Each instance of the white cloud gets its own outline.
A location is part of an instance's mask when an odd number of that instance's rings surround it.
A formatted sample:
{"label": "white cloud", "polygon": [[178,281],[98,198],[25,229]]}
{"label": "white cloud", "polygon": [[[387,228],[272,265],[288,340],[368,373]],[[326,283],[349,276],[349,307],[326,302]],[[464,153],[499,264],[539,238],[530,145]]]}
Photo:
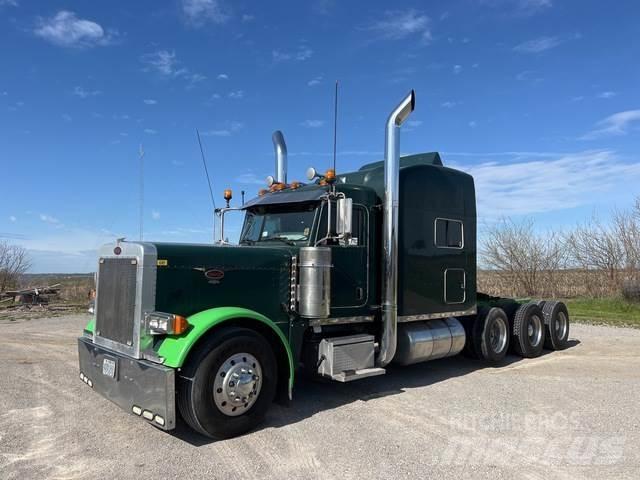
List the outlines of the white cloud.
{"label": "white cloud", "polygon": [[412,131],[419,127],[423,124],[423,121],[419,120],[407,120],[406,125],[403,129],[406,131]]}
{"label": "white cloud", "polygon": [[624,135],[628,134],[630,130],[640,122],[640,109],[636,110],[630,110],[616,113],[600,121],[596,124],[597,128],[579,138],[583,140],[591,140],[603,137]]}
{"label": "white cloud", "polygon": [[256,16],[248,14],[243,14],[241,17],[241,21],[244,22],[250,22],[254,20]]}
{"label": "white cloud", "polygon": [[604,99],[608,99],[612,98],[617,95],[617,93],[613,91],[603,91],[597,95],[597,98]]}
{"label": "white cloud", "polygon": [[571,98],[571,101],[575,102],[579,102],[585,99],[585,97],[583,96],[575,96]]}
{"label": "white cloud", "polygon": [[228,93],[228,97],[231,99],[240,99],[244,98],[244,91],[242,90],[235,90],[237,91],[232,91]]}
{"label": "white cloud", "polygon": [[325,121],[321,120],[306,120],[300,123],[300,125],[306,128],[319,128],[325,125]]}
{"label": "white cloud", "polygon": [[222,24],[228,21],[232,17],[219,0],[182,0],[182,7],[186,20],[194,27],[201,27],[207,23]]}
{"label": "white cloud", "polygon": [[480,0],[480,3],[490,7],[494,7],[502,13],[515,16],[529,16],[546,10],[552,6],[552,0]]}
{"label": "white cloud", "polygon": [[296,51],[290,51],[272,50],[272,58],[274,62],[282,62],[294,60],[297,61],[304,61],[310,58],[314,53],[312,49],[304,45],[300,45]]}
{"label": "white cloud", "polygon": [[0,0],[0,7],[18,7],[18,5],[19,5],[17,0]]}
{"label": "white cloud", "polygon": [[9,215],[9,220],[13,223],[15,223],[17,221],[17,217],[13,215],[11,215],[10,217]]}
{"label": "white cloud", "polygon": [[216,129],[200,132],[204,136],[210,136],[227,137],[233,134],[238,132],[244,128],[244,123],[237,121],[231,121],[227,123],[226,128]]}
{"label": "white cloud", "polygon": [[364,29],[373,32],[377,36],[384,39],[398,40],[412,36],[416,36],[420,38],[422,42],[429,43],[432,38],[430,27],[431,22],[430,18],[426,15],[413,9],[405,11],[388,11],[384,13],[383,18],[372,23]]}
{"label": "white cloud", "polygon": [[178,62],[174,51],[169,52],[168,50],[159,50],[155,52],[145,54],[141,57],[141,61],[146,65],[147,69],[152,69],[163,75],[170,76],[175,75]]}
{"label": "white cloud", "polygon": [[80,86],[76,86],[73,91],[73,95],[80,97],[81,99],[85,99],[89,97],[101,95],[103,93],[99,90],[86,90],[82,87]]}
{"label": "white cloud", "polygon": [[216,78],[219,80],[228,80],[229,78],[229,76],[227,74],[223,73],[219,74],[218,74]]}
{"label": "white cloud", "polygon": [[477,126],[477,122],[473,120],[469,122],[468,125],[471,128],[475,128]]}
{"label": "white cloud", "polygon": [[140,61],[145,65],[144,71],[154,71],[165,77],[172,78],[181,78],[187,82],[187,89],[192,88],[198,83],[204,81],[207,77],[201,74],[193,72],[185,67],[181,67],[174,50],[172,51],[164,49],[145,54],[140,57]]}
{"label": "white cloud", "polygon": [[72,118],[69,114],[65,113],[61,115],[62,119],[67,122],[71,122],[72,120]]}
{"label": "white cloud", "polygon": [[457,64],[453,66],[453,73],[457,75],[457,74],[461,73],[463,67],[461,65]]}
{"label": "white cloud", "polygon": [[158,133],[156,130],[149,128],[145,128],[144,131],[144,133],[152,135],[154,135]]}
{"label": "white cloud", "polygon": [[153,99],[144,99],[143,102],[147,105],[156,105],[158,103],[157,100]]}
{"label": "white cloud", "polygon": [[594,203],[601,193],[615,190],[622,184],[640,180],[640,163],[625,163],[612,151],[587,151],[574,153],[544,153],[544,158],[529,157],[527,152],[514,152],[521,160],[495,161],[488,161],[478,164],[463,164],[451,165],[474,175],[479,216],[486,218],[498,218],[502,216],[523,215],[561,210]]}
{"label": "white cloud", "polygon": [[62,10],[52,17],[48,18],[39,18],[36,27],[33,32],[36,35],[57,46],[85,48],[97,46],[103,46],[112,43],[117,34],[115,31],[105,31],[102,26],[95,22],[90,20],[78,18],[74,12],[66,11]]}
{"label": "white cloud", "polygon": [[441,106],[445,108],[452,108],[460,104],[460,102],[452,101],[446,101],[441,103]]}
{"label": "white cloud", "polygon": [[47,214],[41,213],[39,216],[40,220],[46,223],[53,224],[59,224],[60,222],[58,219],[52,216]]}
{"label": "white cloud", "polygon": [[248,172],[239,175],[235,178],[235,182],[240,184],[251,185],[266,185],[266,176],[262,178],[254,173]]}
{"label": "white cloud", "polygon": [[560,38],[556,36],[552,37],[545,36],[524,42],[515,46],[513,50],[520,53],[540,53],[547,50],[554,48],[558,46],[563,42]]}
{"label": "white cloud", "polygon": [[322,76],[318,76],[312,79],[307,82],[307,85],[311,87],[314,86],[318,85],[322,82],[323,78]]}
{"label": "white cloud", "polygon": [[156,220],[160,219],[161,216],[159,211],[153,209],[151,213],[152,219]]}

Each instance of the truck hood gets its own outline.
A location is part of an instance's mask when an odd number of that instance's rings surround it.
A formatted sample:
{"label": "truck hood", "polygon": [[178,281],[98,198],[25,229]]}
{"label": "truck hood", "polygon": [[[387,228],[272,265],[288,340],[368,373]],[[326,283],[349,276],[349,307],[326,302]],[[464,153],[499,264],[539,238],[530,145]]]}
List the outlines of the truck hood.
{"label": "truck hood", "polygon": [[259,312],[275,321],[286,321],[290,291],[291,259],[298,249],[286,245],[269,247],[257,246],[221,246],[193,244],[154,243],[157,254],[156,310],[188,316],[210,308],[226,306],[244,307]]}

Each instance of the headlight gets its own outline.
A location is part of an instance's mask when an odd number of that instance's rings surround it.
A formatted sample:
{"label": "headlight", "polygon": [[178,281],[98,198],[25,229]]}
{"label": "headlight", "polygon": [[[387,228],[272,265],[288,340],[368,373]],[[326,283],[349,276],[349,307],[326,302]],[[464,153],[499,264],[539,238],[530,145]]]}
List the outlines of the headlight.
{"label": "headlight", "polygon": [[145,315],[147,329],[151,335],[177,335],[186,331],[189,325],[185,317],[179,315],[161,312],[150,312]]}

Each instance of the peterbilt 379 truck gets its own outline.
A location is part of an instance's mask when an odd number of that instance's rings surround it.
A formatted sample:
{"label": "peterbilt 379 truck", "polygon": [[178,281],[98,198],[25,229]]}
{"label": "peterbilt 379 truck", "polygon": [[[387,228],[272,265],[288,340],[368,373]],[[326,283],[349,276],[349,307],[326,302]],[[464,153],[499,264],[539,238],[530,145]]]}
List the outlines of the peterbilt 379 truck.
{"label": "peterbilt 379 truck", "polygon": [[444,166],[438,152],[399,157],[400,127],[415,107],[413,90],[391,113],[386,124],[384,161],[363,165],[358,171],[341,174],[329,169],[324,175],[309,169],[309,183],[287,182],[287,153],[282,133],[275,132],[276,172],[258,196],[236,209],[244,212],[244,222],[238,244],[224,242],[224,217],[229,211],[230,192],[225,192],[227,207],[216,212],[221,219],[220,241],[211,245],[118,241],[99,249],[95,315],[78,340],[80,377],[87,385],[122,408],[161,429],[173,430],[179,417],[199,433],[218,439],[238,435],[258,426],[274,399],[291,400],[296,376],[304,372],[341,383],[383,374],[390,363],[404,366],[465,352],[484,361],[500,362],[510,348],[523,357],[536,357],[545,349],[565,348],[569,331],[569,318],[565,305],[555,301],[522,302],[483,295],[476,291],[476,214],[474,181],[470,175]]}

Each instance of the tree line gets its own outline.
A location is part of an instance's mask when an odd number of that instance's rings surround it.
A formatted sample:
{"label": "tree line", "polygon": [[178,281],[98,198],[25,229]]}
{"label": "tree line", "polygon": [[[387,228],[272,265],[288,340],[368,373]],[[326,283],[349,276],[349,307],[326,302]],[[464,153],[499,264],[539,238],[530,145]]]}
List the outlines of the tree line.
{"label": "tree line", "polygon": [[605,220],[596,217],[562,232],[540,232],[531,219],[520,222],[504,219],[488,227],[482,236],[479,247],[479,256],[481,268],[479,275],[479,289],[489,294],[536,297],[564,297],[581,296],[598,297],[623,296],[628,299],[640,300],[640,195],[630,208],[612,210]]}

